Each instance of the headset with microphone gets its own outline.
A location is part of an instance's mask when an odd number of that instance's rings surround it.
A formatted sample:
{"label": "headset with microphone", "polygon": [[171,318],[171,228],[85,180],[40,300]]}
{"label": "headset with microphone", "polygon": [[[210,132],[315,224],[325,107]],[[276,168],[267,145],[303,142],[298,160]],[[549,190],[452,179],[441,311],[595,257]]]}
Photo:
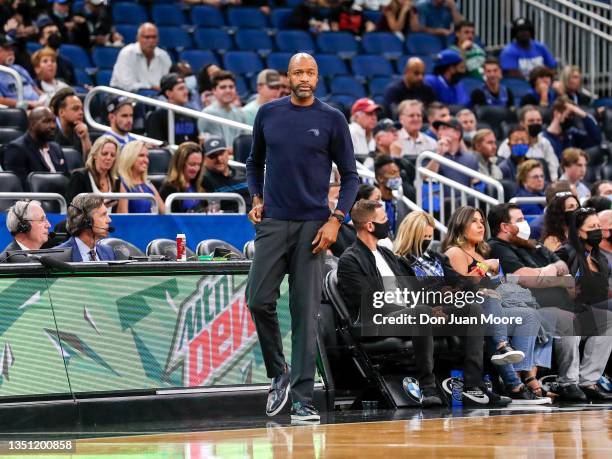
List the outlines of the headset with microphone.
{"label": "headset with microphone", "polygon": [[13,232],[13,236],[17,234],[24,233],[28,233],[32,228],[30,221],[26,217],[31,200],[27,200],[24,208],[21,213],[17,213],[15,207],[13,207],[13,212],[17,218],[18,221],[16,230]]}
{"label": "headset with microphone", "polygon": [[93,228],[106,230],[109,234],[114,232],[115,230],[114,226],[103,227],[99,227],[95,226],[93,220],[85,210],[71,203],[68,206],[72,207],[81,213],[83,217],[81,221],[77,227],[73,232],[73,234],[77,234],[80,230],[91,229],[93,232]]}

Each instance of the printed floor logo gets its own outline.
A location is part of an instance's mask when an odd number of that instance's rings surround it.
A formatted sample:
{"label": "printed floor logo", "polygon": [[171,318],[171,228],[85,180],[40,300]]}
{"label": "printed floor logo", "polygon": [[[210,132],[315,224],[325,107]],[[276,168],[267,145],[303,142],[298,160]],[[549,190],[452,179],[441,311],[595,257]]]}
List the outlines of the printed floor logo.
{"label": "printed floor logo", "polygon": [[190,387],[205,385],[223,370],[230,367],[248,351],[253,347],[257,340],[255,328],[246,304],[244,283],[234,287],[234,276],[228,275],[205,276],[198,282],[196,291],[181,304],[169,354],[166,365],[165,374],[169,375],[182,365],[183,369],[183,385]]}

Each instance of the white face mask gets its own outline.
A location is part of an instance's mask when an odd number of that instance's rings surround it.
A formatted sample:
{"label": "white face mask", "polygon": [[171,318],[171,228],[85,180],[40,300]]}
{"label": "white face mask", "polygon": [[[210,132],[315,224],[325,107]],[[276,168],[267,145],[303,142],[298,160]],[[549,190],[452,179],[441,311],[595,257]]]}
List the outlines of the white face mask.
{"label": "white face mask", "polygon": [[518,227],[519,231],[517,235],[518,238],[525,240],[529,240],[530,235],[531,231],[530,227],[527,221],[522,221],[515,224]]}

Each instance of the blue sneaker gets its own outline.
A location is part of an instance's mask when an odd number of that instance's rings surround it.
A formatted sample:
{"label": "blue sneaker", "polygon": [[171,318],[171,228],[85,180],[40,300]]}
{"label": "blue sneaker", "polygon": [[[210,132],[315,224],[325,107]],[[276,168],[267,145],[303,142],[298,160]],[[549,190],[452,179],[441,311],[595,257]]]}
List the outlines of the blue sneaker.
{"label": "blue sneaker", "polygon": [[287,402],[290,390],[290,367],[288,364],[284,373],[274,378],[268,392],[268,395],[266,407],[266,414],[269,416],[274,416],[280,412]]}
{"label": "blue sneaker", "polygon": [[320,416],[318,412],[311,403],[303,403],[298,401],[292,404],[291,413],[291,418],[292,422],[320,422]]}

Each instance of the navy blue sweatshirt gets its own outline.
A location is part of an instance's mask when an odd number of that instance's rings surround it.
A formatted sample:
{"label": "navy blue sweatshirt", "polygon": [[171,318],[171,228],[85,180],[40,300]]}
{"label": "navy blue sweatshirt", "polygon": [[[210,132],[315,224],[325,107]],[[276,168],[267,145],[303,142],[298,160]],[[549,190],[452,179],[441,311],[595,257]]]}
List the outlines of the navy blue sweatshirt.
{"label": "navy blue sweatshirt", "polygon": [[[259,109],[254,122],[252,150],[246,162],[248,187],[251,194],[262,194],[264,199],[264,216],[281,220],[326,220],[330,215],[327,198],[333,160],[336,164],[341,177],[341,188],[337,208],[347,214],[353,204],[359,184],[353,148],[347,122],[341,112],[316,99],[312,105],[305,107],[293,105],[288,96],[263,105]],[[264,165],[265,169],[265,187],[264,182]]]}

